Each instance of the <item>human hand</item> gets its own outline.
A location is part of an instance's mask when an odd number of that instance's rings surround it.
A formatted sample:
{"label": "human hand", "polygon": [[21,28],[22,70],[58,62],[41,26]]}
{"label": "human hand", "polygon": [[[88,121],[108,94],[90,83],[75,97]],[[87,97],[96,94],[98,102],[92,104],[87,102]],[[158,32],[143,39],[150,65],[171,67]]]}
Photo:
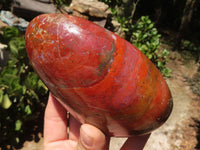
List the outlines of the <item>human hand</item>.
{"label": "human hand", "polygon": [[[71,116],[70,115],[69,126],[67,123],[67,110],[50,94],[48,102],[45,113],[44,128],[44,150],[107,150],[109,149],[109,145],[110,137],[106,137],[101,130],[93,126],[88,124],[85,124],[81,125],[76,119]],[[146,136],[135,136],[128,138],[128,139],[122,147],[121,150],[142,150],[149,137],[149,135],[144,135]],[[69,134],[68,131],[68,127],[69,127]]]}

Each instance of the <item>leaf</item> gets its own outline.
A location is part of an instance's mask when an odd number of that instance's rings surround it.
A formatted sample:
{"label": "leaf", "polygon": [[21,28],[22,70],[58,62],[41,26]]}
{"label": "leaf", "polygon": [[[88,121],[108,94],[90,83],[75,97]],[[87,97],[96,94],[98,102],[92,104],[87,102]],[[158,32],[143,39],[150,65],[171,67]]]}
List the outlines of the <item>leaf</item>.
{"label": "leaf", "polygon": [[163,62],[159,61],[158,60],[157,65],[159,68],[163,68],[164,66]]}
{"label": "leaf", "polygon": [[25,85],[23,85],[22,88],[22,94],[24,95],[26,93],[26,89],[27,90]]}
{"label": "leaf", "polygon": [[18,54],[18,49],[15,44],[15,41],[10,41],[9,44],[10,49],[12,53],[13,54],[15,55],[13,56],[17,56]]}
{"label": "leaf", "polygon": [[148,33],[146,33],[143,35],[143,39],[147,38],[148,37]]}
{"label": "leaf", "polygon": [[38,96],[35,92],[35,91],[30,89],[30,95],[38,101],[39,101],[39,97]]}
{"label": "leaf", "polygon": [[16,143],[19,143],[20,141],[19,137],[16,137],[15,139]]}
{"label": "leaf", "polygon": [[12,53],[15,57],[19,59],[23,59],[25,57],[26,53],[25,42],[24,38],[16,37],[18,38],[13,38],[9,43],[9,47]]}
{"label": "leaf", "polygon": [[32,113],[30,106],[31,105],[26,105],[25,110],[26,114],[29,115]]}
{"label": "leaf", "polygon": [[38,81],[39,80],[38,75],[34,72],[29,72],[29,73],[25,81],[25,85],[30,89],[36,90]]}
{"label": "leaf", "polygon": [[171,77],[171,73],[170,75],[171,72],[171,69],[167,68],[164,68],[162,71],[163,75],[167,77]]}
{"label": "leaf", "polygon": [[0,105],[2,103],[3,99],[3,90],[0,89]]}
{"label": "leaf", "polygon": [[154,57],[152,56],[154,55],[150,54],[148,55],[147,55],[149,59],[152,59]]}
{"label": "leaf", "polygon": [[5,82],[8,78],[9,80],[9,78],[4,77],[8,74],[12,75],[16,75],[18,71],[18,69],[17,68],[9,67],[4,67],[2,71],[0,77],[1,75],[1,81],[5,80]]}
{"label": "leaf", "polygon": [[6,43],[12,39],[14,37],[18,37],[19,35],[19,30],[15,27],[4,27],[3,30],[3,37],[5,41],[5,43]]}
{"label": "leaf", "polygon": [[137,32],[132,34],[137,38],[139,38],[139,33]]}
{"label": "leaf", "polygon": [[20,78],[18,76],[10,74],[5,74],[3,77],[1,82],[5,85],[8,85],[6,86],[10,89],[6,92],[8,92],[8,94],[21,94],[22,92],[22,86],[20,84]]}
{"label": "leaf", "polygon": [[168,56],[170,52],[168,50],[164,49],[162,52],[162,53],[164,57]]}
{"label": "leaf", "polygon": [[5,109],[8,109],[12,104],[11,100],[10,100],[8,95],[6,93],[4,96],[3,94],[2,102],[1,100],[0,106]]}
{"label": "leaf", "polygon": [[38,89],[39,91],[42,87],[47,93],[48,89],[45,85],[41,80],[38,80]]}
{"label": "leaf", "polygon": [[15,125],[15,131],[19,131],[20,130],[22,125],[22,121],[20,120],[16,120]]}
{"label": "leaf", "polygon": [[150,22],[149,29],[153,28],[154,24],[152,22],[151,24]]}
{"label": "leaf", "polygon": [[9,67],[13,67],[17,65],[16,64],[19,62],[19,58],[18,60],[14,55],[9,55],[10,61],[9,59],[8,65]]}

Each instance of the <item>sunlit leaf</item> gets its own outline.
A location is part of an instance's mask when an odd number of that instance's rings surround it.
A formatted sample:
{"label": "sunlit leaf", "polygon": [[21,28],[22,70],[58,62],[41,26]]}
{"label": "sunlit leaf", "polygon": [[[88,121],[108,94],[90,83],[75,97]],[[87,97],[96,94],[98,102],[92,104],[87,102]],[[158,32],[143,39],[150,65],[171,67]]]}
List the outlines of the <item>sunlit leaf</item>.
{"label": "sunlit leaf", "polygon": [[15,139],[16,143],[19,143],[20,141],[19,137],[16,137]]}
{"label": "sunlit leaf", "polygon": [[3,99],[3,90],[0,89],[0,105],[2,103]]}
{"label": "sunlit leaf", "polygon": [[5,94],[4,96],[3,94],[2,102],[1,100],[0,106],[5,109],[8,109],[12,104],[12,103],[7,94]]}
{"label": "sunlit leaf", "polygon": [[20,130],[22,125],[22,121],[20,120],[16,120],[15,125],[15,131],[19,131]]}
{"label": "sunlit leaf", "polygon": [[27,105],[25,108],[25,111],[27,115],[30,115],[32,112],[30,106],[31,105]]}

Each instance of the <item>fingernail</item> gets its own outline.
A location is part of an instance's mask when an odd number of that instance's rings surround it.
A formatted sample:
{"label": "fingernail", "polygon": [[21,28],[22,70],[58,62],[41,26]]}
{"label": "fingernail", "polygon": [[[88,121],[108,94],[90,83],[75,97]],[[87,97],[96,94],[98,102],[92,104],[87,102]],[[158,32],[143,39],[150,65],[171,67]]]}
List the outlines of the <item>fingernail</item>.
{"label": "fingernail", "polygon": [[85,129],[81,127],[80,135],[81,143],[86,147],[92,147],[93,145],[93,138],[88,135],[87,132],[86,130],[85,132]]}

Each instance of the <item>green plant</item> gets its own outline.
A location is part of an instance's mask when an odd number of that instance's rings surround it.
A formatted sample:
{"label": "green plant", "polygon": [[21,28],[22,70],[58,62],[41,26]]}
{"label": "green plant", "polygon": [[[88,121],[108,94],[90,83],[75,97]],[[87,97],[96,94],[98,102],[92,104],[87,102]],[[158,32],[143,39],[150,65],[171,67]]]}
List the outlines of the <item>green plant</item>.
{"label": "green plant", "polygon": [[[162,50],[162,52],[158,51],[160,48],[161,43],[160,40],[161,35],[159,34],[157,29],[154,27],[154,23],[150,20],[148,16],[143,16],[134,24],[132,24],[132,18],[133,16],[127,11],[126,13],[122,13],[122,15],[117,11],[117,7],[122,7],[122,9],[126,7],[128,8],[123,1],[119,0],[120,1],[105,0],[101,0],[104,2],[108,4],[112,13],[114,19],[118,21],[120,23],[121,27],[125,33],[125,39],[129,41],[135,45],[140,50],[152,61],[163,74],[165,76],[170,78],[170,74],[171,70],[170,69],[166,67],[167,57],[169,55],[169,51],[165,50]],[[129,14],[128,16],[123,16],[127,14]]]}
{"label": "green plant", "polygon": [[98,0],[102,2],[103,2],[108,5],[111,6],[121,5],[123,2],[123,0]]}
{"label": "green plant", "polygon": [[137,22],[136,24],[132,25],[132,35],[130,41],[150,59],[158,68],[163,74],[165,76],[169,77],[170,75],[171,70],[170,69],[166,67],[167,56],[169,55],[169,51],[168,51],[165,49],[160,52],[158,51],[160,47],[161,44],[160,39],[161,35],[159,34],[157,29],[154,27],[154,23],[150,20],[148,16],[142,16]]}
{"label": "green plant", "polygon": [[56,6],[69,5],[70,4],[72,0],[53,0],[54,4],[58,5]]}
{"label": "green plant", "polygon": [[20,33],[18,29],[14,27],[8,27],[10,28],[4,27],[3,27],[2,31],[3,29],[3,34],[0,34],[1,42],[6,43],[4,44],[8,44],[8,43],[11,39],[15,37],[19,37]]}
{"label": "green plant", "polygon": [[198,49],[197,45],[193,42],[189,40],[182,40],[181,45],[181,49],[184,50],[194,51],[198,51]]}
{"label": "green plant", "polygon": [[[157,30],[154,26],[154,23],[150,20],[148,16],[143,16],[134,24],[132,24],[133,14],[132,15],[133,12],[130,13],[130,9],[128,12],[126,8],[130,7],[128,2],[124,2],[120,0],[115,1],[109,0],[101,0],[105,3],[109,5],[114,19],[118,21],[120,23],[121,27],[125,34],[125,39],[129,41],[135,45],[140,50],[152,61],[163,74],[165,76],[169,77],[170,75],[171,70],[170,69],[166,67],[167,57],[170,53],[166,50],[162,50],[162,52],[159,52],[160,44],[161,44],[160,39],[161,35],[159,34]],[[123,13],[119,14],[118,10],[122,10]],[[136,1],[135,6],[136,6],[139,1]],[[135,9],[133,8],[132,12]]]}
{"label": "green plant", "polygon": [[8,45],[7,51],[10,51],[9,59],[8,63],[1,72],[0,77],[0,121],[1,119],[0,126],[1,130],[0,135],[1,139],[0,144],[2,147],[2,149],[6,147],[6,145],[15,145],[22,144],[24,135],[33,132],[34,128],[38,128],[37,122],[39,117],[43,116],[42,111],[44,111],[48,93],[48,89],[46,87],[33,70],[29,63],[26,51],[24,37],[20,37],[19,31],[15,27],[3,28],[3,34],[1,34],[1,39],[4,43]]}

